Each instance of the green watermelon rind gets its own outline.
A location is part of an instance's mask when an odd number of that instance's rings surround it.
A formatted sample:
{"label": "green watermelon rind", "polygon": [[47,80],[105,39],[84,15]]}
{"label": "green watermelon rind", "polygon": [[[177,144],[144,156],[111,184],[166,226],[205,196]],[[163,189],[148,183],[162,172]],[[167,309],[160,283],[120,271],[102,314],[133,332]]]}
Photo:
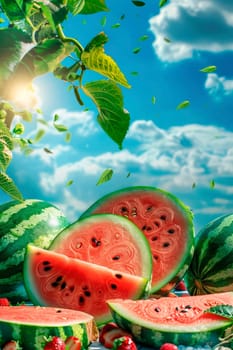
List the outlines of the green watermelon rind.
{"label": "green watermelon rind", "polygon": [[189,268],[184,276],[187,287],[191,295],[208,294],[233,291],[233,273],[232,275],[233,267],[233,213],[218,217],[207,224],[199,231],[195,238],[195,251],[191,262]]}
{"label": "green watermelon rind", "polygon": [[[4,308],[5,314],[1,317],[0,315],[0,348],[8,341],[13,340],[18,341],[23,350],[43,350],[47,340],[54,335],[60,337],[64,340],[69,336],[78,336],[82,343],[82,350],[86,349],[93,339],[94,341],[98,333],[94,319],[89,315],[82,313],[77,317],[77,321],[70,321],[66,318],[62,321],[57,322],[56,317],[56,312],[62,313],[64,309],[58,308],[48,308],[54,310],[54,319],[49,322],[40,320],[43,319],[43,312],[46,316],[48,307],[35,307],[41,309],[41,316],[33,323],[30,322],[30,317],[27,321],[27,316],[25,316],[25,321],[14,319],[16,320],[7,320],[5,315],[8,310]],[[31,315],[33,315],[34,306],[11,306],[6,308],[19,308],[23,316],[25,308],[30,308]]]}
{"label": "green watermelon rind", "polygon": [[[53,205],[45,201],[37,199],[27,199],[22,202],[12,201],[0,205],[0,297],[8,297],[12,303],[23,301],[26,295],[27,295],[23,285],[23,263],[26,246],[30,241],[43,248],[47,248],[56,235],[70,223],[60,209]],[[6,294],[5,287],[12,285],[12,289]],[[21,283],[22,287],[14,291],[14,286]],[[48,223],[52,218],[52,221],[49,225]]]}
{"label": "green watermelon rind", "polygon": [[[48,249],[56,251],[57,247],[63,244],[69,233],[78,228],[86,225],[86,224],[90,225],[98,223],[104,221],[112,223],[118,224],[127,229],[127,230],[131,235],[135,242],[135,243],[140,249],[142,253],[141,255],[142,259],[141,264],[142,271],[140,276],[146,278],[150,283],[152,272],[152,259],[150,247],[148,241],[140,229],[133,223],[129,220],[121,216],[112,214],[94,214],[87,217],[78,220],[68,226],[57,235],[50,245]],[[149,285],[147,289],[148,291],[151,286]],[[95,261],[95,263],[99,263]]]}
{"label": "green watermelon rind", "polygon": [[132,187],[127,187],[113,192],[103,196],[95,202],[81,215],[79,219],[82,219],[91,215],[104,203],[106,203],[110,199],[111,201],[113,197],[117,197],[126,194],[140,191],[145,192],[149,192],[159,194],[169,200],[181,213],[185,217],[187,225],[187,241],[186,250],[183,254],[182,258],[179,263],[161,282],[151,286],[151,294],[160,294],[165,286],[165,293],[174,288],[177,283],[182,279],[188,269],[193,257],[194,251],[194,240],[195,234],[193,218],[193,214],[190,208],[184,204],[181,200],[169,192],[159,188],[147,186],[134,186]]}
{"label": "green watermelon rind", "polygon": [[185,346],[211,346],[211,349],[220,342],[220,338],[224,337],[227,332],[232,329],[232,320],[224,318],[215,322],[214,325],[208,326],[207,322],[202,328],[198,328],[195,323],[191,329],[188,322],[186,323],[182,321],[179,327],[165,325],[162,319],[160,325],[145,321],[142,314],[140,316],[140,309],[138,309],[138,316],[127,314],[127,310],[118,305],[117,300],[109,300],[108,304],[112,314],[113,320],[118,326],[132,334],[135,341],[153,348],[159,349],[164,343],[170,343]]}

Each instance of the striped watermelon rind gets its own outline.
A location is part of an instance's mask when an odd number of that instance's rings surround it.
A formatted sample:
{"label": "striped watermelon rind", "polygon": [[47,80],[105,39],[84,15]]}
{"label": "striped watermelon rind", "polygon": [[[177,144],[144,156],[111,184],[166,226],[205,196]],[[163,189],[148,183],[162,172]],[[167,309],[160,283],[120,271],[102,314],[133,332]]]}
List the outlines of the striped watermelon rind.
{"label": "striped watermelon rind", "polygon": [[92,316],[78,311],[59,308],[44,307],[20,305],[21,306],[4,306],[0,316],[0,348],[2,348],[5,343],[13,339],[19,342],[19,345],[25,350],[43,350],[47,339],[53,336],[61,337],[64,341],[69,336],[73,335],[77,337],[81,340],[83,350],[86,349],[91,342],[97,339],[98,335],[98,329]]}
{"label": "striped watermelon rind", "polygon": [[204,312],[212,306],[227,304],[233,306],[233,292],[227,293],[220,293],[208,295],[194,296],[183,296],[175,298],[164,297],[157,299],[137,300],[137,301],[117,299],[107,301],[113,316],[113,320],[122,328],[131,333],[136,341],[149,347],[159,349],[165,343],[171,343],[183,346],[199,346],[201,347],[210,346],[212,350],[216,345],[220,343],[220,338],[224,338],[232,328],[232,320]]}
{"label": "striped watermelon rind", "polygon": [[213,220],[203,227],[198,233],[195,239],[195,250],[193,258],[185,276],[185,281],[190,294],[195,295],[226,292],[233,291],[233,214],[228,214],[219,217]]}
{"label": "striped watermelon rind", "polygon": [[[108,194],[100,198],[85,211],[80,217],[80,219],[98,213],[110,213],[124,216],[136,224],[143,232],[150,242],[153,260],[153,271],[151,293],[154,294],[165,295],[169,293],[182,278],[187,270],[192,259],[194,251],[194,231],[193,214],[190,208],[184,204],[181,200],[172,194],[164,190],[155,187],[145,186],[131,186],[133,187],[124,188]],[[166,258],[166,251],[164,257],[164,261],[162,258],[160,245],[166,237],[165,228],[163,233],[163,227],[171,224],[172,229],[176,232],[176,227],[178,231],[182,227],[180,236],[174,239],[176,246],[176,251]],[[157,238],[157,224],[161,225],[159,228],[160,232]],[[167,217],[168,221],[161,219],[163,217]],[[157,216],[150,220],[151,215]],[[168,239],[173,240],[172,234]],[[171,260],[176,257],[176,262]],[[154,229],[149,231],[150,226]],[[166,264],[170,267],[165,268]],[[160,266],[162,271],[160,274]]]}
{"label": "striped watermelon rind", "polygon": [[26,298],[26,293],[22,284],[23,280],[23,263],[25,251],[27,244],[31,242],[42,248],[47,248],[58,233],[70,223],[60,209],[49,203],[42,200],[34,199],[27,199],[22,202],[12,201],[5,203],[0,206],[0,297],[8,297],[12,303],[22,301]]}

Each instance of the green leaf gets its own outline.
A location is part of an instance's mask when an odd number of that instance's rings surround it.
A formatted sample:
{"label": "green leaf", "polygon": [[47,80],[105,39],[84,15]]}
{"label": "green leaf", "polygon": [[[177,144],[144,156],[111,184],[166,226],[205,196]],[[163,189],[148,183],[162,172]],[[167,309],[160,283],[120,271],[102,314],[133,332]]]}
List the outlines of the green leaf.
{"label": "green leaf", "polygon": [[108,17],[104,16],[102,17],[100,22],[102,26],[105,26],[107,22],[107,18]]}
{"label": "green leaf", "polygon": [[22,195],[13,181],[6,173],[2,172],[0,172],[0,189],[6,193],[11,197],[16,200],[23,201],[23,199]]}
{"label": "green leaf", "polygon": [[13,138],[9,130],[6,126],[4,122],[0,120],[0,170],[2,171],[6,171],[7,168],[12,159],[13,139]]}
{"label": "green leaf", "polygon": [[53,154],[53,152],[49,149],[46,147],[44,147],[44,151],[49,154]]}
{"label": "green leaf", "polygon": [[148,39],[150,37],[148,35],[144,35],[139,38],[140,41],[144,41]]}
{"label": "green leaf", "polygon": [[119,87],[112,81],[101,80],[94,82],[88,83],[82,87],[85,94],[91,98],[94,102],[98,110],[99,114],[97,118],[100,125],[107,134],[113,141],[117,143],[120,149],[122,148],[122,144],[126,134],[128,130],[130,119],[129,113],[123,109],[123,99],[121,91]]}
{"label": "green leaf", "polygon": [[147,4],[143,1],[138,1],[132,0],[132,2],[135,6],[142,7],[140,6],[144,6]]}
{"label": "green leaf", "polygon": [[226,305],[222,304],[224,305],[218,305],[211,307],[206,310],[205,309],[205,313],[212,313],[219,316],[226,318],[227,318],[233,321],[233,306],[231,305]]}
{"label": "green leaf", "polygon": [[168,0],[160,0],[159,5],[160,8],[164,6],[164,4],[165,6]]}
{"label": "green leaf", "polygon": [[212,179],[210,182],[210,188],[213,189],[215,188],[215,181]]}
{"label": "green leaf", "polygon": [[90,52],[92,49],[100,47],[103,47],[104,44],[108,42],[108,38],[106,34],[103,32],[101,32],[95,36],[87,45],[85,48],[85,52]]}
{"label": "green leaf", "polygon": [[53,124],[56,130],[60,132],[64,132],[68,131],[68,127],[66,127],[66,126],[62,124],[57,124],[55,123]]}
{"label": "green leaf", "polygon": [[141,48],[139,47],[137,47],[133,49],[133,53],[136,54],[140,52],[141,50]]}
{"label": "green leaf", "polygon": [[104,11],[109,11],[109,10],[105,3],[105,0],[94,0],[96,1],[90,0],[85,0],[85,5],[80,13],[83,14],[91,14]]}
{"label": "green leaf", "polygon": [[118,28],[122,25],[120,23],[116,23],[112,25],[111,28]]}
{"label": "green leaf", "polygon": [[214,65],[210,66],[208,66],[201,69],[199,70],[202,72],[207,73],[211,73],[216,71],[217,67]]}
{"label": "green leaf", "polygon": [[104,51],[102,47],[94,47],[89,51],[84,51],[81,56],[82,61],[85,66],[89,69],[97,72],[126,87],[129,88],[130,86],[127,81],[124,75],[118,66],[112,58],[104,53]]}
{"label": "green leaf", "polygon": [[26,13],[25,12],[25,8],[24,4],[25,2],[21,0],[1,0],[1,6],[4,12],[11,22],[18,21],[25,18]]}
{"label": "green leaf", "polygon": [[155,96],[152,96],[152,104],[155,104],[157,99],[156,98]]}
{"label": "green leaf", "polygon": [[39,142],[45,134],[45,130],[42,129],[38,130],[38,131],[34,138],[31,142],[34,143]]}
{"label": "green leaf", "polygon": [[99,179],[96,184],[97,185],[99,185],[111,180],[111,179],[113,175],[113,170],[111,169],[105,169],[101,175]]}
{"label": "green leaf", "polygon": [[67,187],[71,186],[74,182],[73,180],[69,180],[66,184]]}
{"label": "green leaf", "polygon": [[178,110],[188,107],[190,105],[190,101],[189,100],[185,100],[179,104],[176,108]]}
{"label": "green leaf", "polygon": [[13,73],[12,79],[11,83],[15,83],[23,81],[28,83],[36,77],[55,70],[59,66],[60,62],[68,56],[74,50],[74,46],[68,43],[64,43],[58,39],[53,38],[45,40],[30,50],[23,58],[16,67]]}
{"label": "green leaf", "polygon": [[68,0],[66,5],[69,11],[74,15],[76,15],[82,11],[85,5],[85,0]]}

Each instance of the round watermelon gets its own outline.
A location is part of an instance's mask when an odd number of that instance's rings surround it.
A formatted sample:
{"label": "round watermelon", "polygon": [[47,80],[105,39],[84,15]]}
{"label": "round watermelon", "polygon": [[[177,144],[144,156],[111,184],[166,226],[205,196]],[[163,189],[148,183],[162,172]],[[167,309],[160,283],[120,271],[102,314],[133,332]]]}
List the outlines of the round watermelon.
{"label": "round watermelon", "polygon": [[82,350],[87,349],[89,344],[93,341],[97,340],[98,336],[98,331],[93,317],[82,312],[68,309],[22,305],[17,306],[3,306],[0,315],[0,348],[2,349],[5,344],[10,341],[13,340],[17,341],[21,349],[26,350],[43,350],[47,341],[50,337],[57,336],[64,340],[70,336],[75,336],[79,338],[82,344]]}
{"label": "round watermelon", "polygon": [[22,202],[12,201],[5,203],[0,206],[0,297],[7,297],[13,304],[27,299],[27,294],[23,285],[23,263],[26,245],[30,242],[42,248],[47,248],[58,233],[67,226],[69,222],[60,209],[49,203],[42,200],[32,199],[27,199]]}
{"label": "round watermelon", "polygon": [[193,216],[191,210],[182,202],[176,197],[170,193],[155,187],[137,186],[119,190],[111,193],[101,198],[87,209],[80,218],[83,218],[98,213],[111,213],[117,215],[123,216],[137,225],[139,229],[143,232],[148,241],[151,248],[153,262],[152,281],[151,293],[167,294],[179,281],[185,273],[193,256],[194,248],[194,233]]}
{"label": "round watermelon", "polygon": [[228,214],[217,218],[210,222],[199,231],[195,239],[195,250],[193,258],[189,268],[185,276],[185,281],[190,294],[194,295],[215,293],[233,291],[233,214]]}
{"label": "round watermelon", "polygon": [[158,299],[136,300],[137,301],[117,299],[109,300],[108,304],[112,313],[114,321],[122,328],[131,333],[136,341],[152,348],[158,349],[165,343],[172,343],[177,345],[192,347],[206,347],[214,349],[216,345],[220,343],[220,339],[224,338],[232,332],[232,319],[216,315],[208,311],[212,306],[223,305],[228,305],[233,307],[233,292],[227,293],[220,293],[208,295],[194,296],[184,296],[172,298],[168,297],[163,297]]}
{"label": "round watermelon", "polygon": [[134,275],[143,277],[150,281],[152,273],[152,260],[150,247],[146,238],[136,225],[126,218],[119,215],[109,214],[96,214],[76,221],[67,227],[57,235],[51,244],[49,249],[65,255],[107,267]]}
{"label": "round watermelon", "polygon": [[92,315],[98,325],[105,323],[111,320],[111,315],[106,300],[113,298],[123,298],[138,299],[143,295],[148,283],[147,279],[143,277],[134,275],[102,266],[75,258],[66,257],[66,255],[28,245],[25,257],[24,270],[25,285],[31,301],[36,305],[40,305],[67,308],[73,309],[85,312]]}

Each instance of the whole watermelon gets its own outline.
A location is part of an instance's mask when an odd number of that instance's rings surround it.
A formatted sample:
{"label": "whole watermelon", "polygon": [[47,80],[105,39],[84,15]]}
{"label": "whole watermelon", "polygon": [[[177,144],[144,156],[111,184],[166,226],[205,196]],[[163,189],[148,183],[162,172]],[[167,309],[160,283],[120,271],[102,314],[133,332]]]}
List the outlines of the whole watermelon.
{"label": "whole watermelon", "polygon": [[217,218],[209,223],[199,231],[195,239],[195,250],[193,258],[185,277],[186,284],[190,294],[194,295],[216,293],[233,291],[233,214],[228,214]]}
{"label": "whole watermelon", "polygon": [[33,243],[39,247],[43,248],[47,248],[58,233],[69,224],[68,220],[58,208],[51,204],[42,200],[32,199],[27,199],[22,202],[12,201],[0,205],[0,297],[7,297],[13,304],[27,299],[27,295],[23,283],[23,265],[25,250],[28,243]]}

